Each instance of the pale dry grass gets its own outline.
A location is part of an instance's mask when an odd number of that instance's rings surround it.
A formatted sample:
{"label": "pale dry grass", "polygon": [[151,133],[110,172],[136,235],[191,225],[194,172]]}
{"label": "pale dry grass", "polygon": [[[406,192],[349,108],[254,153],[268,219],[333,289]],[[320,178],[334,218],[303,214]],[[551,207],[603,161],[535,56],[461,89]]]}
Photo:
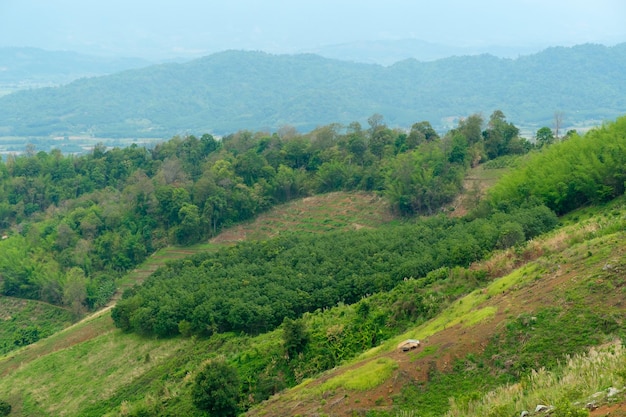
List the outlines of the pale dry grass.
{"label": "pale dry grass", "polygon": [[581,404],[589,400],[595,393],[604,392],[610,387],[622,388],[624,384],[624,377],[626,373],[626,348],[618,341],[607,345],[590,349],[587,354],[569,357],[560,368],[552,372],[542,369],[532,372],[523,382],[503,386],[484,395],[481,399],[463,404],[451,399],[451,407],[445,417],[467,417],[493,415],[494,411],[500,412],[504,415],[520,414],[522,410],[534,410],[537,404],[555,404],[562,401]]}

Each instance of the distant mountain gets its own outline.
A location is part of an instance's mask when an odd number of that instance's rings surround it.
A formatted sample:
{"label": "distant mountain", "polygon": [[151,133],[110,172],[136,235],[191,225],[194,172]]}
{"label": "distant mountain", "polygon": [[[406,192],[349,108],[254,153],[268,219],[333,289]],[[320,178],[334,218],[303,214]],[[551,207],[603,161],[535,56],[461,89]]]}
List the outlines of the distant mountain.
{"label": "distant mountain", "polygon": [[87,55],[66,51],[49,51],[36,48],[0,48],[0,85],[19,84],[19,86],[27,86],[47,84],[60,84],[67,83],[81,77],[102,75],[109,74],[129,69],[145,67],[155,63],[137,58],[111,58]]}
{"label": "distant mountain", "polygon": [[535,53],[543,48],[530,46],[522,47],[488,46],[478,47],[451,46],[414,39],[402,39],[400,40],[389,40],[363,41],[332,45],[327,45],[303,51],[307,53],[313,53],[328,58],[364,63],[390,65],[403,60],[412,58],[421,61],[431,61],[454,56],[489,54],[505,58],[516,58],[520,56]]}
{"label": "distant mountain", "polygon": [[409,59],[387,67],[333,60],[310,54],[292,55],[272,55],[260,52],[231,51],[219,53],[182,64],[165,64],[98,77],[77,80],[65,86],[17,92],[0,98],[0,136],[39,136],[85,134],[97,137],[164,137],[186,132],[224,134],[243,129],[273,130],[287,124],[304,131],[329,123],[365,122],[373,113],[381,113],[389,126],[409,127],[417,121],[428,120],[436,129],[444,130],[455,124],[458,119],[481,111],[486,118],[496,109],[502,110],[511,122],[523,126],[551,126],[555,110],[564,113],[564,125],[574,127],[614,118],[626,112],[626,43],[611,47],[592,45],[550,48],[536,54],[509,59],[487,55],[454,57],[428,62]]}

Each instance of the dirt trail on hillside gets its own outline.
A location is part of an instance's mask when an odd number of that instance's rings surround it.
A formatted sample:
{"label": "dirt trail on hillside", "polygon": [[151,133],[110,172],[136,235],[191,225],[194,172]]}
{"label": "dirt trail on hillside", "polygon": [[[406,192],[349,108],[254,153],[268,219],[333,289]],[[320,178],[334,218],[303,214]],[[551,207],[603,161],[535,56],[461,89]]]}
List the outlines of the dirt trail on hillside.
{"label": "dirt trail on hillside", "polygon": [[[507,318],[514,317],[522,313],[529,313],[554,303],[553,290],[576,278],[575,272],[563,273],[568,268],[561,268],[527,285],[520,290],[508,290],[503,293],[493,296],[479,307],[496,307],[496,314],[492,318],[468,328],[460,324],[447,328],[424,340],[420,347],[410,352],[394,351],[382,353],[370,359],[326,373],[323,377],[308,384],[306,390],[314,388],[331,378],[352,369],[358,368],[367,362],[387,357],[397,362],[398,367],[393,376],[375,389],[361,392],[338,389],[323,395],[323,399],[315,398],[292,401],[286,400],[291,393],[278,394],[267,401],[262,408],[249,410],[248,416],[283,416],[288,415],[319,416],[325,413],[333,417],[346,417],[365,415],[367,410],[391,410],[393,396],[400,393],[407,384],[417,384],[428,381],[429,370],[451,371],[455,359],[464,357],[469,353],[479,354],[483,351],[494,334],[499,331]],[[419,353],[428,346],[436,347],[436,355],[427,355],[420,357]]]}

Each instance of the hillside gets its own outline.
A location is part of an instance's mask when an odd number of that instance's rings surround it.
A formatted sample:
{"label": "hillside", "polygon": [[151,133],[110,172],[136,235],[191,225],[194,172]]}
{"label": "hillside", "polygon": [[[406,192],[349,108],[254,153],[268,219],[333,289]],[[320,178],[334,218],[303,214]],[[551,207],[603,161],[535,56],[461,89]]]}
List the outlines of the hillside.
{"label": "hillside", "polygon": [[[489,270],[496,276],[502,276],[454,303],[432,320],[394,337],[364,355],[295,388],[277,395],[249,412],[250,416],[318,415],[351,416],[355,413],[381,416],[412,415],[442,415],[451,396],[459,406],[481,401],[488,390],[497,388],[489,374],[504,374],[503,382],[527,367],[546,366],[559,372],[554,363],[558,355],[584,352],[587,346],[609,342],[621,327],[615,323],[621,313],[619,292],[611,291],[615,296],[607,298],[607,288],[620,288],[624,275],[624,228],[626,224],[626,203],[623,198],[608,206],[572,214],[565,222],[567,226],[531,243],[524,250],[512,249],[495,254],[492,258],[471,268]],[[254,338],[226,336],[208,339],[157,339],[126,335],[113,329],[110,317],[99,315],[0,360],[0,396],[13,404],[13,416],[80,415],[196,415],[187,405],[186,392],[194,375],[207,357],[227,356],[243,363],[261,359],[264,353],[273,356],[280,339],[280,331]],[[400,352],[394,347],[405,338],[419,338],[423,345],[414,352]],[[344,305],[315,318],[331,322],[351,313]],[[590,385],[570,399],[582,401],[603,388]],[[516,403],[495,415],[511,415],[521,410]],[[558,396],[543,396],[540,400],[551,404],[559,400]],[[170,404],[159,413],[148,412],[159,404]],[[523,406],[527,409],[535,409],[531,396]],[[599,319],[604,327],[596,328]],[[338,202],[346,197],[338,194]],[[81,381],[80,389],[73,381]],[[598,406],[605,400],[597,399]]]}
{"label": "hillside", "polygon": [[[556,405],[564,399],[584,404],[593,401],[599,406],[608,400],[607,396],[592,396],[612,385],[621,390],[625,382],[621,374],[603,375],[577,383],[565,382],[547,392],[533,392],[531,383],[527,383],[528,392],[507,396],[502,388],[498,404],[490,401],[490,390],[507,381],[515,388],[513,375],[519,375],[530,369],[553,371],[556,378],[567,371],[560,365],[565,358],[586,353],[589,346],[610,345],[624,330],[621,320],[621,288],[626,270],[624,245],[626,220],[625,200],[596,212],[588,218],[535,241],[522,253],[502,252],[484,263],[476,263],[472,268],[486,268],[506,264],[502,276],[453,303],[436,318],[412,329],[365,353],[355,360],[275,396],[245,415],[251,416],[314,415],[347,416],[359,415],[480,416],[490,415],[507,416],[518,415],[524,410],[534,411],[536,404]],[[405,352],[395,347],[405,339],[418,339],[422,343],[417,349]],[[601,373],[603,365],[599,364],[592,372]],[[612,402],[626,400],[622,393]]]}
{"label": "hillside", "polygon": [[[301,233],[321,233],[333,230],[351,230],[364,227],[377,227],[391,219],[387,205],[380,199],[368,193],[345,193],[341,192],[298,200],[280,206],[252,221],[226,230],[214,238],[211,243],[184,247],[169,247],[157,252],[127,276],[121,284],[122,290],[142,281],[150,274],[167,263],[204,251],[212,251],[242,239],[266,239],[279,233],[297,230]],[[170,355],[186,354],[207,345],[205,340],[200,346],[192,346],[186,341],[176,340],[152,342],[142,338],[128,337],[115,332],[108,307],[53,335],[10,354],[0,358],[0,379],[4,381],[24,365],[32,362],[36,369],[40,357],[45,362],[53,363],[65,360],[67,353],[72,357],[75,349],[91,349],[89,355],[95,362],[90,366],[102,369],[104,374],[114,373],[116,377],[126,372],[160,372],[158,367],[173,359]],[[60,392],[49,394],[55,403],[52,410],[64,409],[71,415],[81,409],[91,399],[74,392],[71,400],[59,385]],[[63,366],[68,377],[51,384],[71,384],[71,380],[79,375],[86,378],[91,369],[79,365],[73,369]],[[132,351],[142,359],[150,357],[149,366],[143,370],[127,368],[126,355]],[[26,399],[23,406],[13,406],[13,415],[46,415],[46,410],[34,407]],[[83,394],[101,398],[100,385],[92,382],[93,389]],[[34,314],[31,308],[19,311],[21,315],[29,314],[32,319],[43,320],[42,314]],[[106,380],[109,388],[117,386],[121,388],[120,381]],[[0,301],[7,303],[28,302],[2,297]],[[23,396],[11,397],[11,404],[17,404]],[[121,378],[127,382],[135,378],[128,374],[131,379]],[[9,309],[3,308],[4,313],[11,313]],[[99,347],[109,352],[100,351]]]}
{"label": "hillside", "polygon": [[[176,138],[153,149],[97,149],[90,156],[65,158],[57,152],[22,155],[0,165],[5,193],[1,202],[7,233],[0,243],[0,277],[3,294],[55,303],[78,318],[87,311],[98,312],[51,336],[11,352],[0,359],[0,405],[10,405],[15,415],[141,416],[254,414],[351,415],[515,415],[541,400],[566,415],[584,401],[609,402],[598,391],[625,386],[620,368],[605,368],[583,386],[570,384],[560,390],[539,388],[539,375],[555,381],[574,381],[575,365],[563,366],[569,355],[592,367],[583,355],[592,347],[604,357],[619,354],[624,333],[620,297],[624,274],[626,117],[580,135],[527,147],[501,112],[494,112],[485,131],[476,115],[440,139],[427,124],[417,124],[408,136],[372,121],[367,140],[361,130],[342,135],[327,127],[289,139],[241,134],[216,142],[211,136]],[[398,342],[415,337],[423,343],[416,351],[398,353]],[[471,198],[456,198],[465,178]],[[170,243],[197,243],[191,246],[162,248]],[[29,196],[20,191],[33,184]]]}
{"label": "hillside", "polygon": [[257,52],[228,51],[182,64],[166,64],[118,73],[108,76],[79,80],[62,87],[23,91],[0,98],[0,135],[5,136],[73,136],[155,138],[186,132],[224,134],[243,129],[274,131],[287,124],[306,131],[328,123],[349,124],[354,121],[363,122],[374,113],[382,114],[391,125],[405,128],[420,120],[429,120],[437,131],[448,129],[460,118],[476,113],[488,113],[499,108],[517,123],[533,131],[542,126],[551,126],[555,111],[563,112],[567,128],[586,127],[618,116],[626,106],[626,80],[622,70],[626,62],[626,43],[617,46],[585,45],[568,48],[551,48],[539,53],[514,59],[503,59],[487,55],[452,57],[431,62],[403,61],[388,67],[332,60],[313,55],[273,55]]}

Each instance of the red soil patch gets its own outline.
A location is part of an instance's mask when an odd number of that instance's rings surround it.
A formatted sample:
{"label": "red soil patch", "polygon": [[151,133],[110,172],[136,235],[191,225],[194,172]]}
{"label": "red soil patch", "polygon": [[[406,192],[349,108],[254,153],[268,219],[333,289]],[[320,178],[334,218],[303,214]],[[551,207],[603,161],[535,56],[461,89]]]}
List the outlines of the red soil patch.
{"label": "red soil patch", "polygon": [[619,403],[621,404],[608,405],[602,406],[590,412],[590,417],[626,417],[626,403]]}
{"label": "red soil patch", "polygon": [[[407,384],[427,383],[429,370],[450,371],[455,359],[464,357],[469,353],[480,354],[507,318],[524,313],[529,313],[541,307],[555,303],[553,290],[576,278],[576,272],[562,273],[567,268],[562,268],[527,285],[522,289],[517,291],[509,290],[490,298],[482,307],[492,306],[497,309],[495,316],[470,328],[459,325],[452,326],[431,336],[418,348],[409,352],[395,351],[382,353],[370,359],[345,367],[339,368],[308,384],[307,389],[318,386],[329,379],[351,369],[357,368],[369,361],[385,357],[392,359],[397,362],[398,367],[393,376],[375,389],[361,392],[338,389],[331,393],[324,393],[323,399],[317,398],[300,399],[296,402],[285,400],[281,393],[271,398],[261,407],[249,411],[248,416],[280,416],[291,415],[316,416],[325,413],[331,416],[346,416],[365,415],[366,410],[391,410],[393,396],[400,393]],[[419,357],[419,353],[428,346],[437,346],[436,354]]]}

